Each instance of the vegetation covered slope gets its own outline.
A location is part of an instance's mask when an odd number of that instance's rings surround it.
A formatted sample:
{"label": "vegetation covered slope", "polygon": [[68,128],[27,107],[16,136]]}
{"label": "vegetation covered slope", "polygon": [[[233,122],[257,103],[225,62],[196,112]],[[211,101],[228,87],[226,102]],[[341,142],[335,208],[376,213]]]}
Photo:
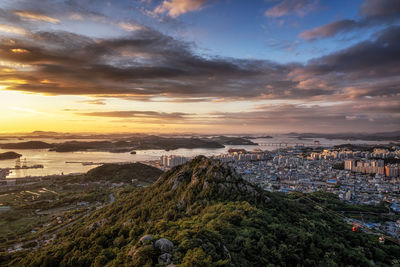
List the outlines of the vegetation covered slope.
{"label": "vegetation covered slope", "polygon": [[126,182],[131,183],[134,178],[140,182],[151,184],[163,173],[160,169],[147,165],[140,163],[133,163],[131,164],[122,164],[124,165],[116,164],[105,164],[101,166],[95,168],[87,172],[85,176],[84,180],[88,181],[92,181],[105,180],[111,182]]}
{"label": "vegetation covered slope", "polygon": [[[113,164],[106,164],[91,170],[87,174],[58,177],[48,177],[39,181],[32,180],[28,182],[22,182],[12,188],[0,187],[0,207],[4,207],[0,212],[0,252],[17,249],[21,245],[32,244],[37,242],[27,242],[38,237],[42,240],[51,239],[42,237],[52,232],[66,224],[72,224],[82,216],[90,213],[92,209],[107,205],[119,197],[120,192],[132,190],[139,185],[146,185],[154,183],[163,171],[156,168],[139,163],[121,165]],[[118,183],[125,182],[117,187],[112,186],[114,182]],[[63,223],[59,225],[57,217],[62,218]]]}
{"label": "vegetation covered slope", "polygon": [[361,232],[352,232],[351,227],[342,220],[297,196],[292,197],[273,193],[267,193],[243,180],[225,165],[202,157],[197,158],[165,173],[150,187],[126,193],[113,204],[93,213],[80,223],[64,230],[51,246],[38,251],[1,255],[3,265],[20,266],[159,266],[160,252],[158,248],[139,241],[144,235],[153,235],[156,239],[165,238],[173,242],[172,260],[175,265],[184,266],[340,266],[348,265],[357,266],[392,266],[400,256],[400,248],[395,245],[378,243],[376,236],[367,235]]}

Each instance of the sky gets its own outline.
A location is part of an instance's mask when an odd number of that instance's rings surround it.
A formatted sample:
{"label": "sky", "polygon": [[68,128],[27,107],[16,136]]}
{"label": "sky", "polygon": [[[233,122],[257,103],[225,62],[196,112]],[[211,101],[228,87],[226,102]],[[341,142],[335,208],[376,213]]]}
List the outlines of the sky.
{"label": "sky", "polygon": [[212,134],[310,132],[330,133],[341,132],[382,132],[400,130],[400,0],[254,0],[250,1],[230,0],[0,0],[0,133],[30,132],[35,131],[123,133],[128,132],[171,133],[208,133]]}

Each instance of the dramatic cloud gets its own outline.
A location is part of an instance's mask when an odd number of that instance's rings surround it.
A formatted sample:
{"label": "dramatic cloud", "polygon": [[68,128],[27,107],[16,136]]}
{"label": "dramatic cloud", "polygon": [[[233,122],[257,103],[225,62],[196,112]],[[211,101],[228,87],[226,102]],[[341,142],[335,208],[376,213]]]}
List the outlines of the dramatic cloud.
{"label": "dramatic cloud", "polygon": [[330,23],[301,33],[299,37],[310,41],[321,38],[331,37],[341,33],[351,32],[351,31],[362,28],[385,24],[400,20],[400,1],[390,0],[364,0],[359,12],[361,16],[361,20],[351,20],[347,19],[336,21]]}
{"label": "dramatic cloud", "polygon": [[399,15],[400,11],[400,2],[396,0],[364,0],[364,1],[359,11],[361,15],[368,17],[392,16],[395,15],[393,16]]}
{"label": "dramatic cloud", "polygon": [[164,0],[160,5],[155,8],[154,12],[157,13],[168,13],[169,16],[174,17],[174,18],[186,13],[196,11],[202,8],[203,6],[207,1],[208,0]]}
{"label": "dramatic cloud", "polygon": [[300,131],[307,131],[307,125],[313,125],[313,131],[322,132],[336,132],[339,125],[343,129],[351,129],[357,124],[357,131],[389,131],[397,127],[397,122],[400,117],[400,110],[395,100],[389,103],[384,101],[380,102],[366,100],[355,106],[352,102],[327,106],[319,105],[290,105],[290,104],[262,106],[255,110],[225,113],[221,112],[216,112],[208,115],[214,118],[206,123],[232,125],[246,125],[247,127],[265,125],[269,127],[289,130],[294,128]]}
{"label": "dramatic cloud", "polygon": [[[267,80],[277,84],[284,78],[284,73],[288,72],[287,67],[267,61],[214,58],[205,58],[195,55],[191,50],[189,45],[155,31],[147,29],[138,30],[135,35],[128,38],[104,40],[96,40],[74,34],[63,32],[38,32],[30,35],[30,39],[15,39],[12,44],[6,40],[0,41],[0,55],[3,60],[31,66],[32,72],[21,71],[11,74],[4,74],[3,79],[24,80],[24,84],[15,84],[8,89],[57,95],[67,94],[128,96],[133,97],[150,97],[159,95],[171,97],[187,97],[196,98],[200,97],[231,98],[253,97],[268,93],[273,93],[273,90],[264,91]],[[12,53],[13,48],[19,51],[29,51],[29,53]],[[42,80],[48,80],[48,83],[41,83]]]}
{"label": "dramatic cloud", "polygon": [[400,108],[397,104],[400,99],[400,96],[395,99],[380,101],[365,99],[356,104],[350,101],[345,102],[332,105],[320,105],[316,104],[312,105],[287,104],[259,106],[255,109],[246,110],[235,112],[215,112],[200,114],[174,113],[169,113],[149,111],[118,111],[79,113],[74,113],[81,116],[89,116],[111,118],[115,119],[114,122],[137,122],[149,124],[155,124],[159,123],[168,124],[205,125],[213,127],[222,127],[227,126],[239,129],[244,126],[251,127],[257,127],[260,131],[265,130],[261,125],[266,125],[269,130],[273,128],[286,129],[308,130],[307,125],[313,125],[314,130],[320,132],[336,132],[338,125],[350,128],[357,124],[358,131],[372,130],[377,131],[389,131],[397,126],[397,122],[400,117]]}
{"label": "dramatic cloud", "polygon": [[361,26],[360,24],[353,20],[339,20],[341,21],[336,21],[316,28],[303,32],[299,35],[299,37],[307,40],[314,40],[320,38],[324,38],[333,36],[341,32],[348,32],[357,28]]}
{"label": "dramatic cloud", "polygon": [[[300,81],[310,78],[330,78],[331,82],[341,83],[345,86],[352,84],[360,85],[365,83],[367,88],[382,82],[388,83],[392,82],[395,86],[399,79],[398,74],[400,70],[400,27],[393,26],[379,33],[374,41],[366,41],[362,42],[343,50],[311,61],[303,68],[294,71],[294,76],[298,76]],[[387,84],[385,87],[381,89],[381,94],[384,94],[385,90],[389,88]]]}
{"label": "dramatic cloud", "polygon": [[281,2],[265,11],[265,16],[270,17],[280,17],[288,15],[291,13],[295,13],[302,16],[311,11],[315,9],[317,4],[317,1],[311,0],[282,0]]}
{"label": "dramatic cloud", "polygon": [[360,43],[349,48],[311,61],[307,64],[279,64],[264,60],[220,58],[214,57],[204,58],[193,53],[190,45],[149,29],[140,29],[128,38],[98,40],[66,32],[37,32],[24,39],[15,39],[10,43],[8,39],[0,40],[0,57],[5,61],[29,67],[30,71],[18,70],[0,74],[2,85],[11,90],[54,95],[85,95],[127,98],[147,101],[160,96],[178,102],[180,98],[184,101],[243,100],[248,99],[273,99],[318,100],[335,101],[339,99],[354,99],[370,96],[391,96],[398,90],[400,65],[400,31],[398,27],[392,27],[382,32],[373,40]]}

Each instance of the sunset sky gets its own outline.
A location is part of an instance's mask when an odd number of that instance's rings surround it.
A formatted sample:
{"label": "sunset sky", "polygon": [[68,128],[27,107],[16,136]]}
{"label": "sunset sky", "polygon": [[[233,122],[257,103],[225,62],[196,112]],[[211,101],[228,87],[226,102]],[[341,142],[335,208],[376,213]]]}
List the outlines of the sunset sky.
{"label": "sunset sky", "polygon": [[28,132],[37,130],[65,132],[256,133],[301,132],[378,132],[400,130],[400,0],[262,0],[258,1],[224,0],[120,0],[0,0],[0,132]]}

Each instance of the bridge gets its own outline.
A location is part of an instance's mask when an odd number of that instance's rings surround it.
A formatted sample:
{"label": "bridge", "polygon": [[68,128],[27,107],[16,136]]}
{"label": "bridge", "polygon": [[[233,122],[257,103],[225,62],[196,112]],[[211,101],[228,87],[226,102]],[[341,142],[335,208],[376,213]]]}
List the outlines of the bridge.
{"label": "bridge", "polygon": [[304,147],[306,145],[303,143],[292,143],[280,142],[278,143],[258,143],[259,146],[272,146],[283,147],[296,146],[300,146]]}
{"label": "bridge", "polygon": [[258,143],[259,146],[268,146],[285,147],[295,147],[293,146],[301,147],[310,146],[308,147],[315,146],[328,146],[328,144],[314,143],[314,144],[296,143],[281,142],[277,142],[275,143]]}

